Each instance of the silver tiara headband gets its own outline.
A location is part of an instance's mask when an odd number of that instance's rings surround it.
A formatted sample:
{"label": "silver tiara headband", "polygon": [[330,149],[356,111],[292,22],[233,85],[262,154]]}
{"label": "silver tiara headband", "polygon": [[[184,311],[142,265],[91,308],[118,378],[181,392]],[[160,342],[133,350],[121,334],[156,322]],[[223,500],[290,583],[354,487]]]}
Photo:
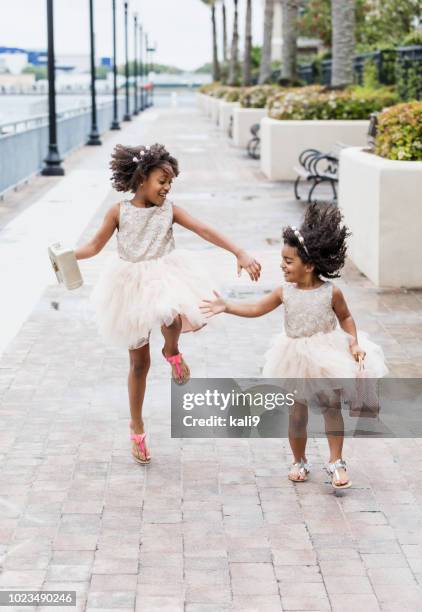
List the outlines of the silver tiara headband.
{"label": "silver tiara headband", "polygon": [[140,157],[139,158],[135,156],[132,159],[133,162],[138,163],[142,161],[147,153],[149,153],[149,152],[151,148],[149,145],[145,145],[145,150],[141,150],[139,153]]}
{"label": "silver tiara headband", "polygon": [[293,226],[291,226],[291,228],[299,242],[302,247],[307,255],[310,256],[303,237],[297,227]]}

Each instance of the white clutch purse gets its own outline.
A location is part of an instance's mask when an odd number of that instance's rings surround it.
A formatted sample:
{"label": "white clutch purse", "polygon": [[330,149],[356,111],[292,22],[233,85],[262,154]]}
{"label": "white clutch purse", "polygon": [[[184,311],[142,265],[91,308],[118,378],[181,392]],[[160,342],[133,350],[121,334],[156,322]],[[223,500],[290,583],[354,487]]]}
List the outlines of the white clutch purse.
{"label": "white clutch purse", "polygon": [[81,274],[78,263],[73,250],[62,246],[61,243],[57,242],[49,246],[48,252],[51,263],[59,283],[63,283],[68,290],[72,290],[78,288],[83,284],[83,280]]}

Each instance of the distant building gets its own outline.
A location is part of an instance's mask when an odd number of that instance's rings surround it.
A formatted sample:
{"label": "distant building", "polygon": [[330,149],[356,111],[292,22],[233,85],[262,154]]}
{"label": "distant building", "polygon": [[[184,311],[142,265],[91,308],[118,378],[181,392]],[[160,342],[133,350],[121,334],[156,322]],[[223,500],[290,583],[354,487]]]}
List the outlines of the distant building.
{"label": "distant building", "polygon": [[[36,67],[47,66],[48,58],[46,50],[30,50],[14,47],[0,47],[0,72],[9,72],[13,74],[20,74],[28,64]],[[57,71],[79,74],[85,73],[90,71],[90,55],[76,55],[56,54],[55,62]],[[112,62],[110,57],[102,57],[97,62],[97,66],[102,66],[111,67]]]}

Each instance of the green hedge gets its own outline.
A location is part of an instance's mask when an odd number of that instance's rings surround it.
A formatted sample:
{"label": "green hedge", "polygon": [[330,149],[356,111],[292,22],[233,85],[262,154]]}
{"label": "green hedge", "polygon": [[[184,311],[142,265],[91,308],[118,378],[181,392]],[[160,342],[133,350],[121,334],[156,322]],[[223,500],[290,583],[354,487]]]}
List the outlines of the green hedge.
{"label": "green hedge", "polygon": [[268,102],[269,116],[275,119],[286,120],[354,120],[368,119],[372,112],[379,111],[398,102],[397,94],[389,88],[380,88],[376,90],[370,90],[359,87],[352,87],[345,90],[328,90],[320,86],[310,86],[285,91],[270,98]]}
{"label": "green hedge", "polygon": [[410,103],[402,103],[387,109],[379,115],[379,117],[375,147],[375,153],[383,157],[392,160],[415,161],[422,161],[422,102],[414,102]]}

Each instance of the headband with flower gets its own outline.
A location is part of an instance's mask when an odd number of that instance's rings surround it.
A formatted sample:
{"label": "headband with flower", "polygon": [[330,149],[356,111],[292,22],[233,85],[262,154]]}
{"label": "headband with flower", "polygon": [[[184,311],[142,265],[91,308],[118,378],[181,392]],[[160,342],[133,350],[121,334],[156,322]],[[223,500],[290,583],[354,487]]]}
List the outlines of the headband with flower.
{"label": "headband with flower", "polygon": [[310,257],[309,252],[305,244],[304,238],[296,226],[291,226],[291,228],[297,239],[307,255]]}
{"label": "headband with flower", "polygon": [[139,158],[135,156],[132,159],[133,162],[138,163],[144,160],[145,156],[149,153],[151,149],[150,145],[146,145],[145,147],[145,151],[143,148],[139,153],[140,157]]}

